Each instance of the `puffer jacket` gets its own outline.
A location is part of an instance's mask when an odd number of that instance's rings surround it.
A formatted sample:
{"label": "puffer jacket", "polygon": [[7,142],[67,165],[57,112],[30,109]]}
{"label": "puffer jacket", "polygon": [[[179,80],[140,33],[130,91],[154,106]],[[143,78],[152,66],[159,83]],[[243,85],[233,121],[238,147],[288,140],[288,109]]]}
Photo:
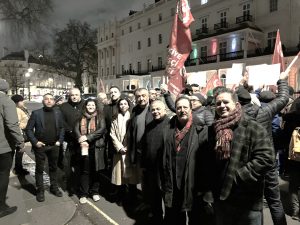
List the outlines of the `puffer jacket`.
{"label": "puffer jacket", "polygon": [[205,126],[203,125],[211,126],[214,121],[214,116],[212,112],[209,110],[205,108],[207,107],[202,106],[192,112],[193,118],[193,123],[197,124],[198,125]]}

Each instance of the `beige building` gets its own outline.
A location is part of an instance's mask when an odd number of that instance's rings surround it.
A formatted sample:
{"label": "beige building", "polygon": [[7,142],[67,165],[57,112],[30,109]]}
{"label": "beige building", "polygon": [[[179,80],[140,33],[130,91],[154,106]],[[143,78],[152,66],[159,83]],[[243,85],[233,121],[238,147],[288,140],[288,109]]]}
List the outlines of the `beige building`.
{"label": "beige building", "polygon": [[[191,25],[191,29],[193,41],[192,45],[193,49],[186,63],[186,70],[190,72],[230,68],[233,63],[245,62],[247,66],[265,63],[270,64],[278,28],[280,31],[286,63],[289,64],[293,56],[298,53],[300,46],[300,22],[298,15],[300,8],[300,0],[190,0],[190,7],[195,20]],[[107,87],[113,84],[118,84],[121,88],[126,89],[126,85],[119,84],[129,82],[138,76],[142,80],[137,86],[141,87],[148,83],[150,74],[151,86],[155,87],[163,77],[171,28],[176,6],[176,0],[153,1],[151,5],[145,6],[143,10],[138,12],[132,11],[128,17],[118,21],[111,21],[100,25],[98,29],[98,79],[103,79]],[[299,74],[289,78],[290,85],[299,90]],[[220,74],[221,78],[226,80],[226,74]]]}

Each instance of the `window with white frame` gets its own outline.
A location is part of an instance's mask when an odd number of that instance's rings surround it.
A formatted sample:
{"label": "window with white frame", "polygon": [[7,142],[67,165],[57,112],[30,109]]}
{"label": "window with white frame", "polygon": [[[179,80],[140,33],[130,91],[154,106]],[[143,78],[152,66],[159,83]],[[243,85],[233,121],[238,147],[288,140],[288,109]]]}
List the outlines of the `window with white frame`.
{"label": "window with white frame", "polygon": [[277,31],[271,31],[273,32],[269,32],[267,38],[267,44],[268,48],[273,49],[275,45],[276,39]]}
{"label": "window with white frame", "polygon": [[270,12],[273,12],[278,10],[278,0],[270,0]]}
{"label": "window with white frame", "polygon": [[225,11],[221,12],[220,13],[220,22],[221,24],[225,24],[227,19],[227,12]]}
{"label": "window with white frame", "polygon": [[227,42],[220,42],[219,45],[219,54],[225,54],[227,51]]}
{"label": "window with white frame", "polygon": [[243,7],[243,16],[251,15],[250,14],[250,3],[246,3],[248,4],[244,4]]}
{"label": "window with white frame", "polygon": [[201,19],[201,22],[202,28],[207,28],[207,17],[205,17]]}

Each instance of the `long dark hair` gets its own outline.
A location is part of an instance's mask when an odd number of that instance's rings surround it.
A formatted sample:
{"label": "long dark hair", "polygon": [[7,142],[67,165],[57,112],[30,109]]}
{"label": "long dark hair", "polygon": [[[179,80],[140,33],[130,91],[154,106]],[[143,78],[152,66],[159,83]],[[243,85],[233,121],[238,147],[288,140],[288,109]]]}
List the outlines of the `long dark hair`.
{"label": "long dark hair", "polygon": [[124,100],[128,103],[129,108],[128,111],[130,111],[131,107],[131,103],[129,99],[127,98],[120,98],[117,104],[118,110],[120,112],[121,112],[120,109],[120,103],[123,99]]}
{"label": "long dark hair", "polygon": [[97,115],[100,115],[99,110],[98,103],[96,99],[89,98],[85,101],[84,106],[83,113],[87,113],[86,107],[89,102],[93,102],[95,104],[96,108]]}

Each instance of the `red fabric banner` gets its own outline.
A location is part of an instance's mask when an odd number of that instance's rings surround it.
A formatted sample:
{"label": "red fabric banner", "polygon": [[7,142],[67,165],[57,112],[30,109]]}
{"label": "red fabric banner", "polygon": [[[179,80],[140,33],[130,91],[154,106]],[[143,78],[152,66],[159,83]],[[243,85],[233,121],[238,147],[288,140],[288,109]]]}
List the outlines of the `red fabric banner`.
{"label": "red fabric banner", "polygon": [[177,5],[177,11],[174,17],[174,19],[171,33],[167,59],[166,66],[165,74],[169,79],[168,84],[168,88],[170,92],[177,96],[182,90],[184,86],[184,74],[182,74],[181,70],[183,67],[185,61],[189,55],[191,51],[191,45],[192,41],[190,29],[190,25],[194,20],[194,19],[191,13],[189,5],[187,0],[178,0]]}
{"label": "red fabric banner", "polygon": [[223,85],[217,73],[215,73],[209,80],[207,83],[205,88],[203,89],[202,89],[201,93],[202,95],[206,95],[208,91],[213,89],[218,86],[222,86]]}
{"label": "red fabric banner", "polygon": [[272,59],[272,64],[278,64],[279,62],[280,66],[280,72],[281,72],[285,71],[285,64],[284,57],[282,49],[281,39],[280,38],[280,33],[278,29],[277,31],[276,42],[275,44],[274,51]]}

